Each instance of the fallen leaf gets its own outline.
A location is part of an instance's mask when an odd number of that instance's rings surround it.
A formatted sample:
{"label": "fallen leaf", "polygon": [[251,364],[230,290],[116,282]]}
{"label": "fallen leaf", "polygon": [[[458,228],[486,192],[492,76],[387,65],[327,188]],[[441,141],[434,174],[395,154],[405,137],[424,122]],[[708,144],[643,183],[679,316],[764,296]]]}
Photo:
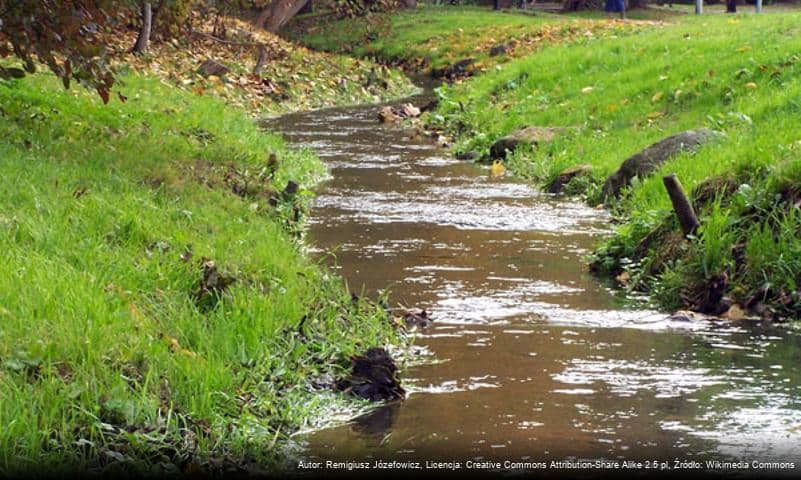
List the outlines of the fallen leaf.
{"label": "fallen leaf", "polygon": [[492,165],[490,169],[490,175],[493,177],[498,177],[504,175],[506,170],[505,167],[501,161],[497,160],[492,164]]}

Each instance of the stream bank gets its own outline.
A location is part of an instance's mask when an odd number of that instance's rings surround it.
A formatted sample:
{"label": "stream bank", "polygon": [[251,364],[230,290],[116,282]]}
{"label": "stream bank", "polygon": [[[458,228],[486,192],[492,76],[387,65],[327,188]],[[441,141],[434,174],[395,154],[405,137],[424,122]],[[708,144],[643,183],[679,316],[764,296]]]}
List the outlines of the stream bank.
{"label": "stream bank", "polygon": [[[527,127],[560,128],[565,132],[532,148],[521,148],[504,159],[505,168],[533,184],[543,187],[568,174],[576,177],[564,187],[594,205],[605,201],[604,184],[626,159],[679,132],[707,129],[725,133],[726,140],[674,156],[649,175],[642,175],[609,204],[618,225],[610,239],[592,253],[595,272],[615,280],[628,293],[646,294],[661,309],[674,311],[679,309],[773,322],[786,322],[801,319],[801,203],[799,163],[801,125],[797,99],[801,92],[797,12],[738,16],[676,16],[665,22],[583,20],[579,35],[570,34],[576,20],[564,15],[501,13],[478,8],[442,7],[387,14],[372,22],[336,21],[309,30],[297,38],[315,48],[395,59],[422,68],[464,65],[465,74],[474,76],[441,89],[439,107],[423,119],[428,128],[441,130],[455,139],[454,152],[469,159],[492,155],[496,141]],[[661,179],[674,172],[696,205],[702,226],[693,240],[685,242]]]}
{"label": "stream bank", "polygon": [[801,379],[795,366],[801,356],[801,335],[791,330],[725,321],[680,322],[654,311],[642,310],[619,297],[587,272],[583,259],[610,230],[610,215],[574,201],[558,200],[510,177],[493,177],[473,165],[453,159],[447,152],[394,126],[377,124],[378,105],[289,115],[270,121],[269,127],[282,133],[292,145],[313,148],[329,167],[332,177],[321,186],[310,216],[310,240],[322,257],[328,258],[353,291],[371,295],[388,285],[393,303],[429,308],[434,324],[418,334],[416,352],[420,359],[404,371],[407,401],[383,406],[350,422],[297,437],[306,447],[300,457],[307,460],[400,459],[424,460],[609,458],[616,459],[797,459],[801,428]]}

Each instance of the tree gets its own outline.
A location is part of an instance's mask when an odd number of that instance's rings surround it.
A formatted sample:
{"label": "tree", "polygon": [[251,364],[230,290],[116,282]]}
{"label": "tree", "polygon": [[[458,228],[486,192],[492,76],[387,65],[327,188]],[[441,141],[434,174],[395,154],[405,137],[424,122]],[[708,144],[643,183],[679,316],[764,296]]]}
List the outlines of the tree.
{"label": "tree", "polygon": [[269,32],[277,32],[293,17],[306,6],[309,0],[273,0],[269,7],[263,10],[256,21],[257,26],[266,28]]}
{"label": "tree", "polygon": [[105,60],[105,48],[96,35],[109,18],[104,9],[111,3],[105,0],[0,0],[0,58],[14,55],[23,62],[24,70],[0,67],[0,78],[17,77],[36,72],[36,61],[46,64],[68,89],[72,79],[98,92],[104,102],[108,102],[115,79],[112,70]]}
{"label": "tree", "polygon": [[729,13],[736,13],[737,9],[736,0],[726,0],[726,12]]}
{"label": "tree", "polygon": [[150,1],[144,1],[142,5],[142,24],[140,31],[133,49],[133,53],[142,53],[147,51],[149,44],[151,34],[152,20],[152,7]]}

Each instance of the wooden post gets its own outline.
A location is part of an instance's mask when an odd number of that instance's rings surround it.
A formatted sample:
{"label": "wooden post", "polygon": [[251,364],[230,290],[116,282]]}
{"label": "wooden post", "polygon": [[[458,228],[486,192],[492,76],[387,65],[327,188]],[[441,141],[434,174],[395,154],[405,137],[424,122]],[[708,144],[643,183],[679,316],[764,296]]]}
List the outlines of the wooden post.
{"label": "wooden post", "polygon": [[679,220],[684,234],[689,235],[693,233],[701,225],[693,208],[691,203],[688,199],[676,174],[671,174],[663,177],[664,185],[669,195],[675,212]]}
{"label": "wooden post", "polygon": [[695,14],[699,15],[703,13],[703,0],[696,0],[695,3]]}

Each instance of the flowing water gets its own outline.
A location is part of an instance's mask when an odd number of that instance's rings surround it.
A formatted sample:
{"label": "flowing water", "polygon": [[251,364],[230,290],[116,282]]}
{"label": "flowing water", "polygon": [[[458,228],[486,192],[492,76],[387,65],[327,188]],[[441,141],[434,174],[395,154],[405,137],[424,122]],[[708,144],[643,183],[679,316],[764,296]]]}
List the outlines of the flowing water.
{"label": "flowing water", "polygon": [[268,123],[296,146],[313,148],[327,163],[333,177],[321,186],[311,217],[311,242],[321,251],[336,257],[336,268],[356,293],[390,287],[393,302],[427,309],[435,316],[433,325],[418,335],[416,345],[423,362],[402,372],[408,398],[403,402],[385,406],[343,425],[304,435],[305,456],[311,459],[437,459],[452,460],[485,459],[521,460],[572,459],[689,459],[801,460],[801,336],[786,329],[724,322],[691,323],[668,320],[664,314],[623,305],[607,287],[588,274],[583,258],[611,227],[606,212],[548,196],[510,177],[490,178],[486,169],[454,159],[425,139],[408,138],[409,131],[377,123],[378,106],[335,109],[286,116]]}

